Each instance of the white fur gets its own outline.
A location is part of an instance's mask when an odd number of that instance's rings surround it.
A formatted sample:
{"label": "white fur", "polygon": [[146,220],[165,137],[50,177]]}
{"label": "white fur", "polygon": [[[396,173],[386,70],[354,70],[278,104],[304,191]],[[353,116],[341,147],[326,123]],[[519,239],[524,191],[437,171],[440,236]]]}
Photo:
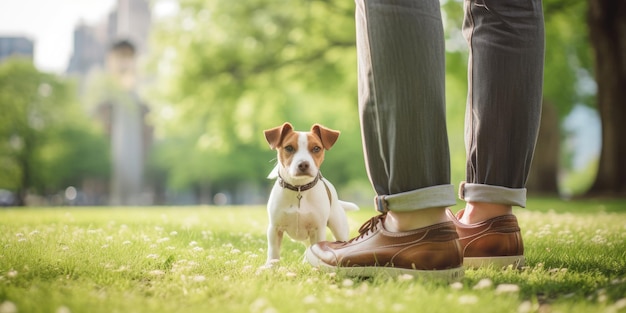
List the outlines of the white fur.
{"label": "white fur", "polygon": [[[302,199],[298,200],[297,196],[298,192],[281,187],[277,181],[274,185],[269,197],[267,207],[269,218],[269,226],[267,232],[268,246],[266,266],[270,266],[280,258],[280,246],[285,232],[294,240],[302,241],[311,245],[326,240],[326,227],[328,226],[336,240],[347,241],[350,234],[345,210],[359,210],[355,204],[339,200],[334,186],[323,177],[313,188],[301,192]],[[268,176],[268,178],[278,178],[278,173],[288,183],[292,185],[304,185],[310,182],[315,178],[319,171],[309,151],[305,148],[297,149],[293,157],[291,164],[288,169],[279,163]],[[309,175],[301,175],[297,176],[299,163],[304,161],[309,162]],[[298,141],[299,147],[307,147],[307,133],[300,131]]]}

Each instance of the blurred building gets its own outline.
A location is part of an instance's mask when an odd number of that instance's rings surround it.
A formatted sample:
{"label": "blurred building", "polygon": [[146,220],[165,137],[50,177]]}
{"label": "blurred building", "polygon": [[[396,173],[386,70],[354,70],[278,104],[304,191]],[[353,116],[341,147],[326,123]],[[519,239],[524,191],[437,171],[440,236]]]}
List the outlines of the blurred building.
{"label": "blurred building", "polygon": [[90,70],[95,67],[99,67],[100,68],[104,66],[105,53],[108,40],[106,34],[102,32],[102,27],[85,25],[82,21],[74,30],[73,52],[68,65],[67,72],[68,74],[79,75],[87,75]]}
{"label": "blurred building", "polygon": [[117,0],[117,5],[102,22],[96,25],[88,25],[82,22],[74,29],[74,37],[73,52],[67,70],[67,74],[80,75],[86,75],[95,67],[104,68],[108,51],[115,44],[121,41],[127,41],[132,44],[136,52],[137,57],[141,58],[147,54],[149,38],[152,20],[152,15],[148,0]]}
{"label": "blurred building", "polygon": [[[67,70],[68,74],[78,79],[79,84],[85,81],[92,71],[96,69],[103,73],[115,86],[102,86],[105,90],[93,117],[102,124],[110,140],[112,168],[110,182],[106,182],[109,205],[141,205],[153,203],[145,181],[145,161],[148,153],[152,135],[151,127],[146,123],[148,107],[139,95],[143,77],[138,65],[147,54],[151,22],[151,11],[148,0],[117,0],[117,5],[99,25],[77,25],[74,32],[74,50]],[[89,189],[84,192],[90,193]]]}
{"label": "blurred building", "polygon": [[108,54],[106,64],[107,73],[116,83],[119,89],[115,91],[119,94],[114,98],[105,100],[100,106],[109,109],[108,122],[110,129],[110,137],[112,157],[112,169],[110,197],[110,205],[132,205],[149,204],[147,200],[142,196],[144,188],[143,180],[145,169],[145,155],[147,151],[145,144],[147,140],[145,129],[145,117],[146,107],[137,95],[136,88],[137,78],[136,51],[133,45],[128,41],[120,41],[111,48]]}
{"label": "blurred building", "polygon": [[33,41],[25,37],[15,36],[11,36],[9,37],[0,37],[0,62],[9,57],[14,56],[20,56],[28,58],[33,61],[34,55],[34,45]]}
{"label": "blurred building", "polygon": [[146,55],[148,49],[149,35],[150,33],[152,16],[148,1],[144,0],[118,0],[117,9],[109,17],[109,34],[115,41],[122,40],[126,40],[132,43],[138,56]]}

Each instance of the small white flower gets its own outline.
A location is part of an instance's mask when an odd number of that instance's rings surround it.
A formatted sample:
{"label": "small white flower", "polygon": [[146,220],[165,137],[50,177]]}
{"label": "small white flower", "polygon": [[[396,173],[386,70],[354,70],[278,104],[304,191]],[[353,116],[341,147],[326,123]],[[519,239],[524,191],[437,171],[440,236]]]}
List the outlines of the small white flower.
{"label": "small white flower", "polygon": [[308,304],[315,304],[319,301],[318,300],[314,295],[309,295],[303,298],[303,303]]}
{"label": "small white flower", "polygon": [[626,308],[626,298],[622,298],[622,299],[617,300],[613,306],[618,310],[620,310],[624,308]]}
{"label": "small white flower", "polygon": [[406,311],[406,306],[404,304],[398,303],[394,303],[391,308],[391,310],[395,312],[399,312]]}
{"label": "small white flower", "polygon": [[3,313],[17,313],[18,311],[17,307],[13,302],[9,301],[5,301],[0,304],[0,312]]}
{"label": "small white flower", "polygon": [[345,287],[352,287],[354,285],[354,281],[350,279],[344,279],[342,283],[342,286]]}
{"label": "small white flower", "polygon": [[192,250],[196,252],[200,252],[205,250],[201,247],[196,246],[196,248],[195,246]]}
{"label": "small white flower", "polygon": [[170,236],[176,236],[178,234],[177,231],[172,231],[171,233],[170,231]]}
{"label": "small white flower", "polygon": [[199,244],[195,241],[191,241],[189,244],[189,246],[193,246],[191,247],[196,246]]}
{"label": "small white flower", "polygon": [[129,267],[123,265],[118,268],[119,269],[114,270],[114,272],[121,272],[128,271],[129,269]]}
{"label": "small white flower", "polygon": [[242,252],[238,249],[232,249],[230,253],[233,254],[238,254]]}
{"label": "small white flower", "polygon": [[62,307],[57,308],[56,313],[71,313],[71,311],[68,307],[64,306],[60,306]]}
{"label": "small white flower", "polygon": [[488,288],[492,287],[493,283],[490,279],[486,278],[482,279],[472,288],[475,290],[485,289]]}
{"label": "small white flower", "polygon": [[455,282],[450,285],[451,289],[456,290],[461,290],[463,288],[463,284],[460,282]]}
{"label": "small white flower", "polygon": [[171,239],[168,237],[162,237],[164,238],[157,239],[156,243],[157,241],[157,243],[161,243],[169,241]]}
{"label": "small white flower", "polygon": [[461,295],[458,300],[460,304],[474,304],[478,302],[478,297],[474,295]]}
{"label": "small white flower", "polygon": [[157,276],[161,276],[165,274],[165,272],[161,270],[153,270],[149,272],[150,275]]}
{"label": "small white flower", "polygon": [[124,245],[130,245],[133,243],[131,241],[127,240],[121,243]]}
{"label": "small white flower", "polygon": [[529,301],[523,301],[518,307],[518,313],[527,313],[532,311],[533,307],[532,303]]}
{"label": "small white flower", "polygon": [[18,273],[16,270],[9,270],[11,271],[7,272],[7,277],[12,278],[13,278],[17,277]]}
{"label": "small white flower", "polygon": [[410,281],[414,279],[415,278],[411,275],[407,274],[401,274],[403,275],[399,275],[398,278],[399,281]]}
{"label": "small white flower", "polygon": [[197,275],[193,277],[193,281],[196,282],[202,282],[206,280],[206,277],[202,275]]}
{"label": "small white flower", "polygon": [[160,256],[157,254],[150,254],[146,256],[146,258],[155,259],[156,259]]}
{"label": "small white flower", "polygon": [[495,292],[497,294],[508,293],[512,293],[519,292],[520,289],[518,285],[512,284],[501,284],[497,286]]}
{"label": "small white flower", "polygon": [[297,274],[293,272],[288,272],[284,275],[286,275],[286,277],[293,278],[297,277]]}

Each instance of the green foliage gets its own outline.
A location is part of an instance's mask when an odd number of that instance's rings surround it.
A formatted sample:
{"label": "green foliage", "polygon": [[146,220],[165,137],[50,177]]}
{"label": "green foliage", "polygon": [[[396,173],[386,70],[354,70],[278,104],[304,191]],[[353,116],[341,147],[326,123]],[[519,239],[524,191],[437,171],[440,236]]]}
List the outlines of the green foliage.
{"label": "green foliage", "polygon": [[[516,210],[525,241],[527,266],[520,271],[494,269],[466,270],[465,277],[459,283],[451,284],[380,275],[369,279],[355,279],[322,273],[301,262],[305,245],[285,239],[281,250],[282,262],[273,270],[260,270],[265,261],[267,215],[261,207],[239,207],[109,208],[105,209],[85,208],[0,210],[0,245],[0,306],[9,302],[20,312],[174,312],[310,312],[397,312],[427,311],[432,312],[619,312],[623,311],[626,291],[626,239],[624,224],[626,203],[622,200],[609,203],[565,202],[555,199],[530,199],[532,210]],[[376,213],[371,208],[349,213],[349,225],[354,235],[361,223]],[[612,207],[603,212],[601,206]]]}
{"label": "green foliage", "polygon": [[594,105],[592,99],[595,95],[595,83],[591,77],[592,66],[591,49],[589,42],[588,28],[586,23],[587,1],[583,0],[570,1],[554,0],[545,0],[544,5],[544,10],[546,29],[546,49],[544,77],[544,97],[556,106],[560,116],[563,117],[569,113],[576,104],[582,104],[590,106]]}
{"label": "green foliage", "polygon": [[0,130],[0,137],[5,138],[0,145],[0,187],[22,193],[28,190],[44,194],[57,192],[70,185],[79,185],[85,177],[105,178],[108,170],[108,158],[107,145],[101,134],[86,121],[84,113],[78,105],[72,83],[48,73],[39,72],[32,64],[30,60],[10,59],[0,64]]}
{"label": "green foliage", "polygon": [[41,148],[38,156],[41,160],[43,169],[43,184],[41,188],[46,188],[55,191],[70,186],[78,186],[87,179],[96,179],[107,180],[110,174],[110,155],[108,142],[100,130],[90,125],[84,125],[76,123],[65,123],[58,128],[51,130],[47,142]]}
{"label": "green foliage", "polygon": [[[171,187],[187,187],[199,183],[226,184],[240,178],[261,182],[274,165],[270,162],[274,157],[263,137],[262,131],[290,120],[298,130],[308,130],[313,123],[320,123],[343,132],[336,150],[343,156],[361,155],[358,119],[356,112],[356,55],[354,45],[353,5],[349,3],[324,1],[297,2],[264,0],[235,2],[222,0],[210,2],[200,1],[183,1],[178,15],[157,25],[152,68],[159,79],[150,94],[155,107],[154,121],[158,128],[154,163],[168,173]],[[329,157],[329,162],[323,165],[329,177],[337,173],[339,183],[365,178],[363,167],[343,157],[334,162],[335,157]]]}

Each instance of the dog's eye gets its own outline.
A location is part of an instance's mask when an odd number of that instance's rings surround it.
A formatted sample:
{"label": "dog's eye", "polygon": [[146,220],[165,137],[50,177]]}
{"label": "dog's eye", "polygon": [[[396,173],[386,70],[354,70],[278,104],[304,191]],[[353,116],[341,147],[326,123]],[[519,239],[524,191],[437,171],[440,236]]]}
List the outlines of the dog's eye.
{"label": "dog's eye", "polygon": [[293,146],[289,145],[284,148],[286,150],[284,151],[290,152],[294,152],[295,148],[294,150]]}
{"label": "dog's eye", "polygon": [[321,151],[321,148],[319,146],[315,146],[312,150],[312,152],[317,153]]}

